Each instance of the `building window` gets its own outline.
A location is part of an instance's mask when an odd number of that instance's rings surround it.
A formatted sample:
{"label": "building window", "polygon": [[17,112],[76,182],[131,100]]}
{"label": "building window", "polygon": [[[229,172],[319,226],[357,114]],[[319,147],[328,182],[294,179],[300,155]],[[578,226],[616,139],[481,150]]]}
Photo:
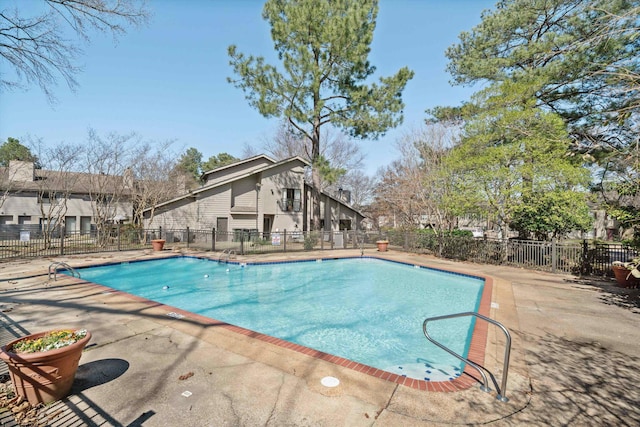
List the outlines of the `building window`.
{"label": "building window", "polygon": [[91,217],[89,216],[82,216],[80,219],[80,228],[81,234],[90,234],[91,230]]}
{"label": "building window", "polygon": [[44,204],[55,204],[57,203],[56,194],[54,193],[39,193],[38,196],[38,202]]}
{"label": "building window", "polygon": [[301,189],[284,189],[283,194],[282,207],[283,211],[292,212],[297,212],[301,211]]}
{"label": "building window", "polygon": [[114,195],[100,194],[96,197],[96,201],[97,205],[102,206],[109,206],[113,203],[114,203]]}

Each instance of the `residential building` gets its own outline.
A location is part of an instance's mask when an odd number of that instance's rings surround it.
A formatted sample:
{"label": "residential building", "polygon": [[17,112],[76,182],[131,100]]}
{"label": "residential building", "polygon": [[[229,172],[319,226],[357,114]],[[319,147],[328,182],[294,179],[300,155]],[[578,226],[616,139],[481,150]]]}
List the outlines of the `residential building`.
{"label": "residential building", "polygon": [[85,173],[36,169],[34,163],[14,160],[6,167],[0,168],[0,231],[8,232],[25,229],[34,231],[53,228],[63,224],[66,232],[90,232],[100,217],[105,222],[118,222],[130,219],[132,210],[130,197],[133,181],[130,176],[92,175]]}
{"label": "residential building", "polygon": [[[311,165],[299,156],[277,161],[265,155],[260,155],[206,172],[202,175],[203,186],[145,211],[145,226],[149,228],[182,229],[189,227],[195,229],[216,229],[220,234],[244,232],[262,234],[285,230],[291,233],[312,230],[311,187],[304,182],[305,170]],[[364,216],[345,201],[346,193],[334,196],[322,192],[321,197],[321,226],[323,230],[330,231],[359,229]]]}

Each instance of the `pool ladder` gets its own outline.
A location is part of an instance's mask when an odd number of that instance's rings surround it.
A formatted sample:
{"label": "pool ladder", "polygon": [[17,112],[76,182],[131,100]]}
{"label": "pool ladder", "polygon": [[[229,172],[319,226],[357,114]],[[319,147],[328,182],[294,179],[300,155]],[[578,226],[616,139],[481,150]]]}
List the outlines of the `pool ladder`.
{"label": "pool ladder", "polygon": [[50,280],[53,274],[54,281],[57,280],[57,276],[58,268],[61,268],[70,272],[72,277],[76,277],[81,278],[80,273],[73,268],[65,262],[54,262],[49,265],[48,272],[48,279]]}
{"label": "pool ladder", "polygon": [[[487,392],[491,391],[486,377],[485,370],[489,374],[497,392],[497,399],[503,402],[508,402],[506,395],[507,382],[509,363],[511,344],[511,336],[508,330],[500,323],[492,319],[475,312],[463,312],[454,314],[432,317],[426,319],[423,323],[423,331],[425,336],[429,341],[470,366],[479,372],[482,378],[481,390]],[[504,332],[506,339],[503,366],[502,385],[498,386],[497,382],[493,374],[487,369],[456,353],[452,350],[438,342],[429,335],[427,329],[427,323],[431,321],[455,318],[468,316],[474,316],[479,319],[486,321],[499,327]]]}
{"label": "pool ladder", "polygon": [[226,256],[225,263],[228,263],[231,256],[232,254],[235,258],[236,254],[235,250],[231,249],[225,249],[221,254],[218,260],[219,263],[221,263],[223,258],[225,258],[225,254]]}

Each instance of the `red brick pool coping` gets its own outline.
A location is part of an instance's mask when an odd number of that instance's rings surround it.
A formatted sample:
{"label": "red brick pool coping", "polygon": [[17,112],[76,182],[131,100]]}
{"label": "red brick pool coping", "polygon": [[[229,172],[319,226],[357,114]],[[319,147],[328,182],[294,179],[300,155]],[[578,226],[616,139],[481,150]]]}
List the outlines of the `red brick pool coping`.
{"label": "red brick pool coping", "polygon": [[[331,363],[384,380],[423,391],[442,392],[452,392],[467,389],[479,382],[475,377],[477,371],[466,364],[462,375],[449,381],[428,381],[410,378],[376,368],[341,357],[330,354],[277,338],[174,307],[105,286],[75,278],[78,282],[87,283],[114,294],[119,294],[141,303],[163,309],[187,318],[195,320],[204,325],[222,327],[230,331],[284,348],[288,349]],[[486,346],[488,334],[488,323],[476,321],[469,348],[467,358],[480,366],[484,364]],[[485,281],[478,311],[479,314],[489,317],[490,313],[493,282],[491,277],[442,268],[435,268],[421,264],[400,262],[411,265],[420,265],[427,268],[460,274],[481,279]],[[275,261],[263,262],[256,261],[247,264],[271,264]],[[394,262],[398,261],[385,258],[368,256],[368,258],[375,258]],[[341,257],[313,258],[307,260],[328,259],[336,259]],[[305,261],[301,259],[296,261],[283,261],[294,262]]]}

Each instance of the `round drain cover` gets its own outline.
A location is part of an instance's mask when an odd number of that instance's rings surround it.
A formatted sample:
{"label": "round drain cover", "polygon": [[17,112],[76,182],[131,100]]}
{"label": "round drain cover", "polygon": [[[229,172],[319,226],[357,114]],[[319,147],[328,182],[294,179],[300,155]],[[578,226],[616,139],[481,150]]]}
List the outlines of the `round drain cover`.
{"label": "round drain cover", "polygon": [[338,386],[340,382],[339,379],[338,379],[334,377],[328,376],[321,379],[321,384],[326,387],[334,387]]}

